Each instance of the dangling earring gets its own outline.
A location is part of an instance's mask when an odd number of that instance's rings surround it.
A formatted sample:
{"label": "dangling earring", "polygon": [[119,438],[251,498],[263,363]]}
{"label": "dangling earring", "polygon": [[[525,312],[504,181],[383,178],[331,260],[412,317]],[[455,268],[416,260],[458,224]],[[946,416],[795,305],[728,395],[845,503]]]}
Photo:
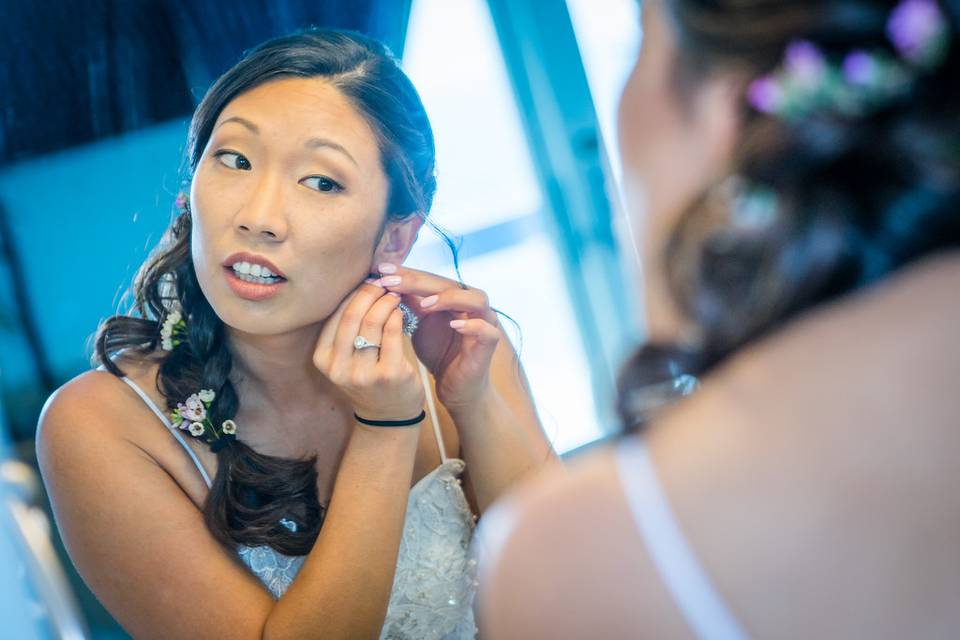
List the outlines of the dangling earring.
{"label": "dangling earring", "polygon": [[722,252],[731,250],[745,239],[760,237],[775,226],[782,214],[780,198],[774,189],[766,185],[753,183],[739,175],[732,175],[710,189],[707,195],[706,204],[708,215],[714,226],[712,234],[709,240],[711,250]]}
{"label": "dangling earring", "polygon": [[418,317],[407,305],[400,303],[399,308],[403,315],[403,333],[408,336],[412,336],[415,332],[418,326],[419,321]]}

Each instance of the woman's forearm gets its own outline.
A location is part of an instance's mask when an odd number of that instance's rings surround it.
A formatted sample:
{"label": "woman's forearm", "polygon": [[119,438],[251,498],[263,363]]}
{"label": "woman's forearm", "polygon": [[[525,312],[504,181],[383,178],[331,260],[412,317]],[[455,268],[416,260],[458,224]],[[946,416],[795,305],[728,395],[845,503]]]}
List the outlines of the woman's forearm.
{"label": "woman's forearm", "polygon": [[531,405],[527,404],[528,396],[524,395],[522,400],[507,401],[497,390],[492,388],[474,407],[450,411],[458,430],[463,456],[470,471],[470,477],[481,513],[524,475],[546,463],[558,462],[558,458],[544,435]]}
{"label": "woman's forearm", "polygon": [[315,544],[294,582],[274,607],[264,629],[263,637],[268,640],[294,638],[375,638],[379,636],[389,601],[403,528],[420,427],[385,428],[356,425],[339,467],[333,493],[323,526]]}

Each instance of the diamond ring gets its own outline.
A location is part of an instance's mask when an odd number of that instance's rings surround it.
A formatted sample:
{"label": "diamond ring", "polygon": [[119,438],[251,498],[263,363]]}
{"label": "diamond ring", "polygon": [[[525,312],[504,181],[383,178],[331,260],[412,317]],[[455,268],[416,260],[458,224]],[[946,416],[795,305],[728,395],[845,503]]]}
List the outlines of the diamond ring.
{"label": "diamond ring", "polygon": [[379,349],[381,346],[377,344],[373,343],[369,341],[365,338],[361,336],[357,336],[354,341],[353,345],[355,350],[357,351],[368,348],[375,348]]}

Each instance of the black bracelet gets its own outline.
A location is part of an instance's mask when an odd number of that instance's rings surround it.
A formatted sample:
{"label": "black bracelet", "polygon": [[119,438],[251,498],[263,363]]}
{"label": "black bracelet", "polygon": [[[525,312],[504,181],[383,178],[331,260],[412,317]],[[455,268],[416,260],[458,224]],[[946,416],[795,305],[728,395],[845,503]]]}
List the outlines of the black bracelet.
{"label": "black bracelet", "polygon": [[424,410],[416,417],[412,419],[395,421],[383,420],[371,420],[365,419],[354,413],[354,417],[359,423],[371,426],[386,427],[400,427],[416,425],[424,420],[426,416],[426,411]]}

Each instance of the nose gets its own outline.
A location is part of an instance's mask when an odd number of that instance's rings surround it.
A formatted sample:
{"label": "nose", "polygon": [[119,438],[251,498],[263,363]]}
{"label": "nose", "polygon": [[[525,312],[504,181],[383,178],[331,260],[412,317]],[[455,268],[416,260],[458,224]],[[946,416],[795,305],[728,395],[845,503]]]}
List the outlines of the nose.
{"label": "nose", "polygon": [[252,236],[256,239],[268,241],[281,241],[286,238],[288,231],[288,223],[284,210],[284,203],[282,191],[277,181],[265,177],[252,191],[249,198],[235,215],[235,224],[238,231],[243,235]]}

